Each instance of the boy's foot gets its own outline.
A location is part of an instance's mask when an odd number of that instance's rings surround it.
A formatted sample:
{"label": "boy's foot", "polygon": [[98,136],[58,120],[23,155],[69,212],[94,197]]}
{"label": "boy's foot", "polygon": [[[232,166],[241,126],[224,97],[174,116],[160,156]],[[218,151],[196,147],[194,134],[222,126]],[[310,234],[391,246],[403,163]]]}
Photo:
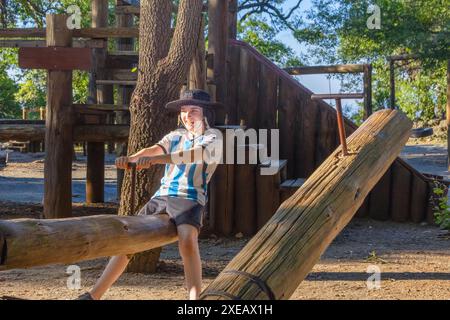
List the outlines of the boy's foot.
{"label": "boy's foot", "polygon": [[79,296],[76,300],[94,300],[90,293],[88,292],[85,293]]}

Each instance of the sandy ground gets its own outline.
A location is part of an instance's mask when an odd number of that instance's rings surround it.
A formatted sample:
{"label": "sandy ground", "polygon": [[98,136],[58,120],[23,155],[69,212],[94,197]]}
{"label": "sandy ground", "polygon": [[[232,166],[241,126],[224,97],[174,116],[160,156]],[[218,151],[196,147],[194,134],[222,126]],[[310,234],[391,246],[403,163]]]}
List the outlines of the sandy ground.
{"label": "sandy ground", "polygon": [[[307,277],[296,290],[291,299],[450,299],[450,241],[447,233],[432,226],[373,221],[364,219],[356,219],[337,237]],[[66,273],[68,266],[62,265],[6,271],[0,272],[0,296],[6,295],[31,299],[72,299],[92,286],[101,273],[108,259],[98,259],[77,264],[81,269],[81,286],[80,290],[68,289],[67,284],[70,275]],[[156,274],[148,275],[125,273],[104,297],[108,300],[149,299],[185,299],[183,269],[176,244],[164,248],[161,256],[160,265]],[[204,286],[209,284],[246,243],[248,239],[209,239],[200,239],[200,248],[203,262]],[[375,266],[381,271],[379,288],[367,289],[367,279],[374,274],[366,272]]]}
{"label": "sandy ground", "polygon": [[[335,240],[293,295],[291,299],[450,299],[450,241],[448,233],[434,226],[373,221],[365,219],[354,219]],[[99,259],[78,263],[81,270],[81,286],[80,290],[68,289],[67,284],[70,275],[66,273],[68,266],[58,265],[0,272],[0,296],[6,295],[34,299],[72,299],[92,286],[108,260]],[[43,210],[40,204],[42,197],[43,169],[42,154],[29,155],[13,153],[10,164],[0,172],[0,219],[11,219],[23,217],[38,217]],[[182,264],[175,244],[163,248],[160,265],[157,274],[145,275],[128,273],[123,275],[112,289],[106,294],[105,299],[186,299]],[[226,239],[206,238],[200,240],[204,277],[205,288],[242,248],[249,239]],[[403,150],[402,155],[408,162],[422,171],[446,176],[446,150],[444,146],[428,145],[409,145]],[[82,204],[84,196],[85,159],[80,156],[73,166],[75,202],[74,209],[76,215],[91,214],[116,213],[116,203],[88,207]],[[108,155],[106,171],[107,187],[107,199],[115,200],[115,171],[112,157]],[[371,273],[367,273],[368,268],[377,267],[381,272],[380,289],[368,289],[366,282]]]}

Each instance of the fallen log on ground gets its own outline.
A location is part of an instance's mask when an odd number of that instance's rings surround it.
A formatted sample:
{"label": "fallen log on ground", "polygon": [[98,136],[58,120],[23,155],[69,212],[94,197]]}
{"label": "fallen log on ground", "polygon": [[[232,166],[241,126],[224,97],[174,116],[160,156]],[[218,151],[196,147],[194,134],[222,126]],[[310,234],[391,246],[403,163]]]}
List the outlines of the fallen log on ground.
{"label": "fallen log on ground", "polygon": [[288,299],[306,276],[332,241],[348,223],[361,205],[369,192],[380,179],[393,162],[408,139],[412,125],[405,115],[395,110],[384,110],[375,113],[354,132],[347,140],[349,155],[342,157],[342,148],[338,147],[294,194],[284,202],[273,216],[205,290],[201,295],[201,299]]}
{"label": "fallen log on ground", "polygon": [[141,252],[172,243],[177,240],[176,228],[166,215],[142,216],[128,216],[99,215],[86,217],[59,219],[21,219],[0,221],[0,271],[15,268],[24,268],[43,265],[61,263],[70,263],[102,257]]}

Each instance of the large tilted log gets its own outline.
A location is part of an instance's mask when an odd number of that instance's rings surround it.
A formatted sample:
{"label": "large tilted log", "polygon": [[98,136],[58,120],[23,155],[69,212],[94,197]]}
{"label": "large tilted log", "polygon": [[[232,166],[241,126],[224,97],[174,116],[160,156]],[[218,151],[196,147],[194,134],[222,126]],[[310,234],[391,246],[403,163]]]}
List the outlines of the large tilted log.
{"label": "large tilted log", "polygon": [[405,115],[397,111],[385,110],[375,113],[357,130],[348,138],[349,156],[342,157],[341,146],[319,167],[296,193],[283,203],[274,215],[206,289],[202,294],[202,299],[288,299],[307,275],[331,242],[349,222],[370,191],[391,165],[409,137],[411,124]]}
{"label": "large tilted log", "polygon": [[127,216],[100,215],[87,217],[42,220],[38,219],[21,219],[0,221],[0,271],[15,268],[22,268],[59,263],[71,263],[100,257],[135,253],[148,250],[177,241],[175,225],[169,220],[168,215],[145,216]]}
{"label": "large tilted log", "polygon": [[[98,142],[107,141],[120,142],[127,141],[129,132],[129,125],[79,125],[74,127],[73,137],[74,141],[79,142],[89,141]],[[41,124],[0,124],[0,141],[18,140],[19,141],[40,141],[44,139],[45,135],[45,125]]]}

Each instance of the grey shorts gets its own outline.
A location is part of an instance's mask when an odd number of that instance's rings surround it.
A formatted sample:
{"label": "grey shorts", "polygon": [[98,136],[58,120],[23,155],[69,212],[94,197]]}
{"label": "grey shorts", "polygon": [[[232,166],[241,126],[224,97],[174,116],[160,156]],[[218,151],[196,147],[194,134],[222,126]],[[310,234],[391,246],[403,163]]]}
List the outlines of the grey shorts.
{"label": "grey shorts", "polygon": [[138,215],[168,214],[172,222],[177,226],[184,224],[188,224],[196,227],[199,231],[203,225],[202,223],[204,211],[204,206],[195,201],[183,198],[164,196],[161,196],[150,199],[138,213]]}

